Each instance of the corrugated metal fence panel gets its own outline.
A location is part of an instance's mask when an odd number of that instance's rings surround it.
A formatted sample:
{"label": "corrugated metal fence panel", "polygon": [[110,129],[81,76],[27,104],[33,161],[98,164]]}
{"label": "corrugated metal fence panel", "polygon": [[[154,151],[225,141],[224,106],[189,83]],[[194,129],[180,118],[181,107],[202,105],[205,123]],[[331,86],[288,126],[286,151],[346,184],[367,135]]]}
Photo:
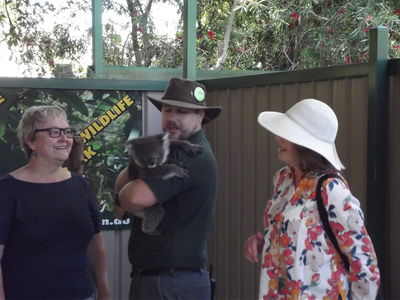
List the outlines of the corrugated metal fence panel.
{"label": "corrugated metal fence panel", "polygon": [[400,286],[399,282],[400,278],[400,257],[399,253],[400,245],[400,222],[399,218],[400,214],[400,191],[399,187],[400,169],[400,124],[399,120],[400,108],[400,103],[399,99],[400,91],[400,74],[390,76],[390,84],[389,105],[388,109],[389,117],[389,130],[388,134],[389,138],[388,152],[388,167],[389,171],[387,175],[388,185],[387,196],[389,200],[388,215],[390,232],[389,247],[389,257],[390,259],[388,267],[389,271],[389,289],[390,293],[388,299],[395,299],[399,297],[400,293]]}
{"label": "corrugated metal fence panel", "polygon": [[219,89],[211,90],[208,95],[208,105],[218,105],[223,107],[222,115],[206,127],[207,133],[217,157],[220,174],[219,192],[212,240],[210,244],[210,262],[213,266],[217,282],[216,298],[229,300],[240,299],[257,299],[260,264],[253,265],[244,259],[242,253],[242,245],[248,236],[262,229],[262,217],[264,207],[272,192],[272,176],[282,165],[277,158],[277,147],[272,135],[257,124],[257,115],[264,110],[284,111],[300,100],[306,98],[317,98],[329,104],[337,114],[339,122],[339,130],[337,140],[337,148],[343,163],[347,168],[344,173],[350,183],[353,193],[360,201],[366,214],[366,172],[367,126],[368,77],[357,77],[322,81],[284,84],[245,88]]}
{"label": "corrugated metal fence panel", "polygon": [[105,240],[107,257],[108,278],[109,278],[111,293],[111,299],[116,300],[125,300],[129,299],[130,275],[130,265],[127,254],[129,234],[129,230],[111,230],[109,231],[103,231],[102,233]]}

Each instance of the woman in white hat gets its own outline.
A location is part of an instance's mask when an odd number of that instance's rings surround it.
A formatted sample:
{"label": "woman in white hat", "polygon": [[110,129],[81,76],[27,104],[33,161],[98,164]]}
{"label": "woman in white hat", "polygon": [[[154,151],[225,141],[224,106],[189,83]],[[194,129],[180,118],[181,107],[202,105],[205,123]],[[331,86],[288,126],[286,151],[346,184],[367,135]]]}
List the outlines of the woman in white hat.
{"label": "woman in white hat", "polygon": [[279,147],[279,159],[287,165],[277,172],[274,178],[274,190],[272,199],[268,202],[264,212],[264,234],[258,233],[249,237],[244,246],[244,255],[250,262],[257,262],[260,255],[262,259],[260,282],[259,299],[354,299],[375,299],[379,285],[379,272],[376,255],[370,238],[366,230],[359,202],[351,193],[347,184],[340,172],[344,168],[338,156],[334,143],[338,127],[337,119],[332,109],[323,102],[313,99],[306,99],[297,103],[285,113],[273,112],[262,112],[258,118],[259,124],[274,134]]}

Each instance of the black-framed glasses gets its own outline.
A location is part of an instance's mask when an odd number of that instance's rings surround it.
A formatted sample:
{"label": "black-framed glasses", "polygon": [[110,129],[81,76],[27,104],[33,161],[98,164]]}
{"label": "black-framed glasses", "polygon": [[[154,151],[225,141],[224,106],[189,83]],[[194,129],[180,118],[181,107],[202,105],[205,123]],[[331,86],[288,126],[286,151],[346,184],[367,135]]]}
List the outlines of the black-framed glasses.
{"label": "black-framed glasses", "polygon": [[53,127],[55,128],[49,128],[37,129],[33,132],[41,132],[46,131],[48,132],[50,137],[53,138],[57,138],[61,136],[61,132],[63,132],[64,133],[66,137],[71,138],[75,135],[75,130],[71,128],[59,128]]}

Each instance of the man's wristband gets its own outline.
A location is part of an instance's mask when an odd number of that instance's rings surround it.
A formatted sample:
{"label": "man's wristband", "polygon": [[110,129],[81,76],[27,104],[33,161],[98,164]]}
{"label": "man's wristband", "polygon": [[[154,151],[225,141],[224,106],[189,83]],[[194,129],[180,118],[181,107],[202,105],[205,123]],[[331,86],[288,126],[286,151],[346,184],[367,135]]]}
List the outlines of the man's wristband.
{"label": "man's wristband", "polygon": [[118,205],[116,206],[121,206],[119,199],[119,192],[116,192],[114,195],[114,204]]}

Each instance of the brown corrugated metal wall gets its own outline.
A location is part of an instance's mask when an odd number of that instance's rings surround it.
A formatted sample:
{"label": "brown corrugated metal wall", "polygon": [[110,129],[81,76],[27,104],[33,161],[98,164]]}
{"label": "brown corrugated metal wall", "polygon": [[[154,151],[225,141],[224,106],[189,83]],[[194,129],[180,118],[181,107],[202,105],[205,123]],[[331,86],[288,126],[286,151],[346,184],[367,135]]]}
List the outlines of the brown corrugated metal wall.
{"label": "brown corrugated metal wall", "polygon": [[389,236],[389,272],[388,288],[390,292],[388,299],[395,299],[399,297],[400,293],[400,194],[399,183],[398,181],[400,177],[400,124],[399,120],[400,108],[400,103],[399,99],[400,91],[400,73],[389,77],[389,84],[390,88],[389,99],[388,119],[389,129],[388,136],[389,140],[388,147],[388,172],[387,176],[388,180],[387,187],[387,194],[389,206],[388,208]]}
{"label": "brown corrugated metal wall", "polygon": [[242,245],[248,236],[262,229],[262,216],[264,207],[272,192],[272,175],[282,166],[277,157],[277,149],[272,135],[257,124],[257,117],[260,112],[265,110],[284,111],[301,99],[310,98],[320,99],[330,105],[337,114],[339,121],[339,130],[337,140],[338,152],[346,168],[344,173],[351,186],[353,194],[359,199],[366,215],[368,216],[366,204],[366,181],[368,77],[355,77],[312,82],[280,84],[246,88],[216,89],[210,91],[208,95],[208,105],[218,105],[223,107],[223,113],[217,120],[208,125],[207,134],[217,157],[220,173],[219,193],[212,239],[210,246],[210,262],[213,266],[217,282],[216,299],[239,300],[253,299],[257,298],[260,265],[253,265],[245,260],[242,255]]}

